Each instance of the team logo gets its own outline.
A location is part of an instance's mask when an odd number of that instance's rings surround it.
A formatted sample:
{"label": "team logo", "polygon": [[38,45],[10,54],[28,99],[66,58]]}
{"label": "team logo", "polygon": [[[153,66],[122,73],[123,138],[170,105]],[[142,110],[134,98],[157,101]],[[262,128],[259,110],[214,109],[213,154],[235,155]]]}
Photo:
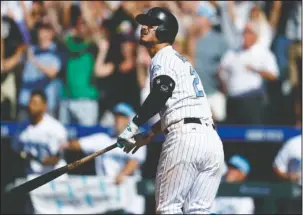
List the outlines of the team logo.
{"label": "team logo", "polygon": [[153,66],[153,67],[151,71],[153,73],[158,72],[156,71],[160,70],[161,66],[160,65],[157,65]]}
{"label": "team logo", "polygon": [[168,92],[168,86],[164,85],[160,85],[162,86],[160,87],[162,91],[167,92]]}

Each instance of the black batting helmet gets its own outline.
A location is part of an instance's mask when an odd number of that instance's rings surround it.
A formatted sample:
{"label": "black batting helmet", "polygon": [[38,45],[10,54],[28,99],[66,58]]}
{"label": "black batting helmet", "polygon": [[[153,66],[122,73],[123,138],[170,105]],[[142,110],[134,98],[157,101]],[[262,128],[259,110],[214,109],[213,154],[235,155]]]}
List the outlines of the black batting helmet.
{"label": "black batting helmet", "polygon": [[176,18],[172,13],[167,10],[163,8],[158,7],[154,7],[149,10],[146,14],[140,14],[136,16],[136,20],[139,24],[143,25],[152,26],[158,26],[157,30],[156,31],[156,35],[160,43],[168,42],[172,44],[173,43],[178,32],[178,22]]}

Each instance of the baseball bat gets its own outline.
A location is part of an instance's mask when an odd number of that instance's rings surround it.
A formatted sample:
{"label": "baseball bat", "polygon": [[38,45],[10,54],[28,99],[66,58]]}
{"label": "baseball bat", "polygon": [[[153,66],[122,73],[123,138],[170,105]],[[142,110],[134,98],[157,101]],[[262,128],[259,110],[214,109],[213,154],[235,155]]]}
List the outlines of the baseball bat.
{"label": "baseball bat", "polygon": [[115,143],[103,149],[89,155],[83,158],[73,162],[64,166],[51,171],[47,173],[37,177],[18,186],[11,189],[11,190],[7,191],[7,194],[14,194],[12,195],[19,194],[24,194],[30,192],[35,189],[47,183],[64,174],[93,159],[100,155],[101,155],[117,147],[118,147],[118,143]]}

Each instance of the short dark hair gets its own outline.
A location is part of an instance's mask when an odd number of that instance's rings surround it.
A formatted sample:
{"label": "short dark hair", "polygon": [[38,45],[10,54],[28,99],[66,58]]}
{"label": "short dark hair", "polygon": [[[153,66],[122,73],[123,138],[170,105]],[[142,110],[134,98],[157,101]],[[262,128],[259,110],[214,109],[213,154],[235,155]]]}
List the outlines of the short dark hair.
{"label": "short dark hair", "polygon": [[52,30],[53,29],[51,24],[47,22],[41,22],[37,23],[37,29],[45,29]]}
{"label": "short dark hair", "polygon": [[45,104],[46,102],[47,104],[47,97],[45,92],[43,91],[45,90],[38,89],[34,89],[31,93],[31,97],[35,96],[39,96]]}

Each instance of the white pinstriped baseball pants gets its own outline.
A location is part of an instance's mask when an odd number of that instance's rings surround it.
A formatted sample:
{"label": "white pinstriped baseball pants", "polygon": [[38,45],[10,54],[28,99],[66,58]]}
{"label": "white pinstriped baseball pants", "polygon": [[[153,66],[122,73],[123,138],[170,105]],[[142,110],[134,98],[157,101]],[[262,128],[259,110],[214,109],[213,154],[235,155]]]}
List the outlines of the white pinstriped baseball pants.
{"label": "white pinstriped baseball pants", "polygon": [[166,136],[166,140],[163,144],[157,171],[155,196],[156,198],[156,214],[211,214],[210,210],[218,189],[221,180],[224,163],[224,155],[222,142],[217,133],[213,128],[211,124],[196,124],[194,123],[184,124],[183,120],[169,127],[169,132]]}

